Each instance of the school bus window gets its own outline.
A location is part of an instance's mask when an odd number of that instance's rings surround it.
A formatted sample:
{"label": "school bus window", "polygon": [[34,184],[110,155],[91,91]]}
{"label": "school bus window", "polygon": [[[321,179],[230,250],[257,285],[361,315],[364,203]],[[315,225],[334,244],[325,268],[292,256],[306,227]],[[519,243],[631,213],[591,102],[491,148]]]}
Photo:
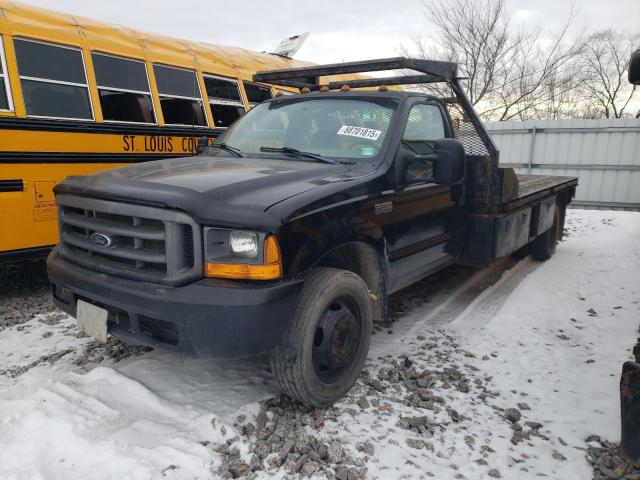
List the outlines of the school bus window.
{"label": "school bus window", "polygon": [[235,80],[204,74],[203,77],[208,98],[216,127],[227,127],[246,112],[242,102],[238,82]]}
{"label": "school bus window", "polygon": [[245,112],[244,106],[239,106],[220,104],[213,104],[212,102],[211,107],[212,113],[216,127],[221,127],[225,128],[231,125],[236,120],[242,116]]}
{"label": "school bus window", "polygon": [[12,111],[13,107],[11,99],[11,95],[8,77],[6,61],[2,40],[2,36],[0,36],[0,111]]}
{"label": "school bus window", "polygon": [[93,52],[92,58],[104,121],[142,123],[155,124],[155,118],[146,67],[144,62]]}
{"label": "school bus window", "polygon": [[271,88],[266,86],[259,85],[251,83],[245,81],[243,82],[248,101],[251,106],[266,100],[272,98]]}
{"label": "school bus window", "polygon": [[207,126],[201,95],[195,71],[154,64],[153,68],[159,94],[161,107],[165,123],[169,125]]}
{"label": "school bus window", "polygon": [[76,48],[43,43],[25,39],[14,39],[15,49],[19,76],[24,98],[26,110],[28,116],[68,119],[92,120],[93,118],[86,77],[82,52]]}

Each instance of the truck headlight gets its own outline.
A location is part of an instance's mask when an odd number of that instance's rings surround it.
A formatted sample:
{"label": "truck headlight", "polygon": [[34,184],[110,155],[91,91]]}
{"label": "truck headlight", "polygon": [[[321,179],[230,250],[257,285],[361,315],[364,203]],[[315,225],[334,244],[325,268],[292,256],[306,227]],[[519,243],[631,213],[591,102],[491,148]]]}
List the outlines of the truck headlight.
{"label": "truck headlight", "polygon": [[258,254],[258,235],[254,232],[249,232],[238,230],[234,230],[229,233],[229,244],[231,252],[240,256],[251,258],[257,258]]}
{"label": "truck headlight", "polygon": [[235,279],[272,280],[282,277],[282,263],[279,246],[275,236],[264,233],[240,230],[232,230],[207,227],[204,229],[205,251],[204,276],[209,277]]}

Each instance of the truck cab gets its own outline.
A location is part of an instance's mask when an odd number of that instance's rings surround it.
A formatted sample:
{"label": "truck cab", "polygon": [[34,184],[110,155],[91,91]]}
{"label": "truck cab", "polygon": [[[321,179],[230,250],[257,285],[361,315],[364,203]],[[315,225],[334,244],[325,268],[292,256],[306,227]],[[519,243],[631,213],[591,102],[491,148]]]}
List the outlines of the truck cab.
{"label": "truck cab", "polygon": [[[449,82],[467,114],[463,119],[481,130],[468,130],[453,121],[444,99],[414,92],[393,91],[380,84],[377,90],[353,90],[349,84],[320,86],[318,76],[372,67],[371,62],[307,68],[305,72],[266,72],[255,79],[298,86],[301,78],[316,78],[297,95],[277,97],[257,105],[196,157],[163,160],[124,167],[85,177],[71,177],[56,187],[61,241],[47,260],[55,303],[78,319],[80,328],[103,340],[109,332],[123,340],[175,351],[222,357],[240,357],[269,351],[275,376],[283,391],[306,404],[326,406],[343,396],[356,380],[366,358],[374,322],[386,319],[387,296],[455,262],[482,266],[517,250],[528,249],[540,261],[550,257],[561,234],[564,211],[575,191],[576,179],[557,177],[518,178],[510,170],[497,167],[497,152],[456,82],[455,65],[438,62],[417,65],[425,75]],[[411,59],[387,59],[383,66],[393,66]]]}

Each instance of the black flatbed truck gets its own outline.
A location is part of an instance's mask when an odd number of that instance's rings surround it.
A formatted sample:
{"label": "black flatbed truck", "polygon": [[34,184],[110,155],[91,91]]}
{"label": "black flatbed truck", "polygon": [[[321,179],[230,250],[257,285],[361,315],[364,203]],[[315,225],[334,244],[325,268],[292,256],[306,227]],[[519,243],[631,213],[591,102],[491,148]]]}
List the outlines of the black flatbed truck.
{"label": "black flatbed truck", "polygon": [[[538,261],[550,258],[561,236],[565,211],[575,193],[576,177],[517,176],[511,168],[499,168],[498,151],[460,86],[454,63],[402,58],[396,58],[258,73],[255,81],[301,87],[301,95],[275,97],[253,108],[198,156],[133,165],[85,177],[70,177],[56,187],[61,241],[47,260],[55,304],[77,318],[80,328],[103,340],[108,332],[126,341],[169,350],[230,358],[270,351],[275,376],[283,391],[307,404],[325,406],[344,396],[359,374],[367,354],[373,323],[386,319],[388,295],[453,263],[486,267],[500,257],[530,252]],[[330,82],[323,81],[329,75],[400,69],[414,69],[415,75]],[[447,84],[454,95],[446,98],[389,89],[388,85],[435,83]],[[355,89],[361,87],[378,87],[377,91]]]}

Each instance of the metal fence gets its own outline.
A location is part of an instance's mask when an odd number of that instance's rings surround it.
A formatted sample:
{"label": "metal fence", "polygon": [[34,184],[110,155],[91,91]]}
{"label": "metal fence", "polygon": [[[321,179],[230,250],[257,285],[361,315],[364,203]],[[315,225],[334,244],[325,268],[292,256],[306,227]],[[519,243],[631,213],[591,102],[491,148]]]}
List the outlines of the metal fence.
{"label": "metal fence", "polygon": [[564,175],[579,177],[579,185],[572,205],[597,208],[640,210],[640,119],[623,119],[571,120],[490,122],[487,127],[500,151],[500,165],[512,167],[520,174]]}

